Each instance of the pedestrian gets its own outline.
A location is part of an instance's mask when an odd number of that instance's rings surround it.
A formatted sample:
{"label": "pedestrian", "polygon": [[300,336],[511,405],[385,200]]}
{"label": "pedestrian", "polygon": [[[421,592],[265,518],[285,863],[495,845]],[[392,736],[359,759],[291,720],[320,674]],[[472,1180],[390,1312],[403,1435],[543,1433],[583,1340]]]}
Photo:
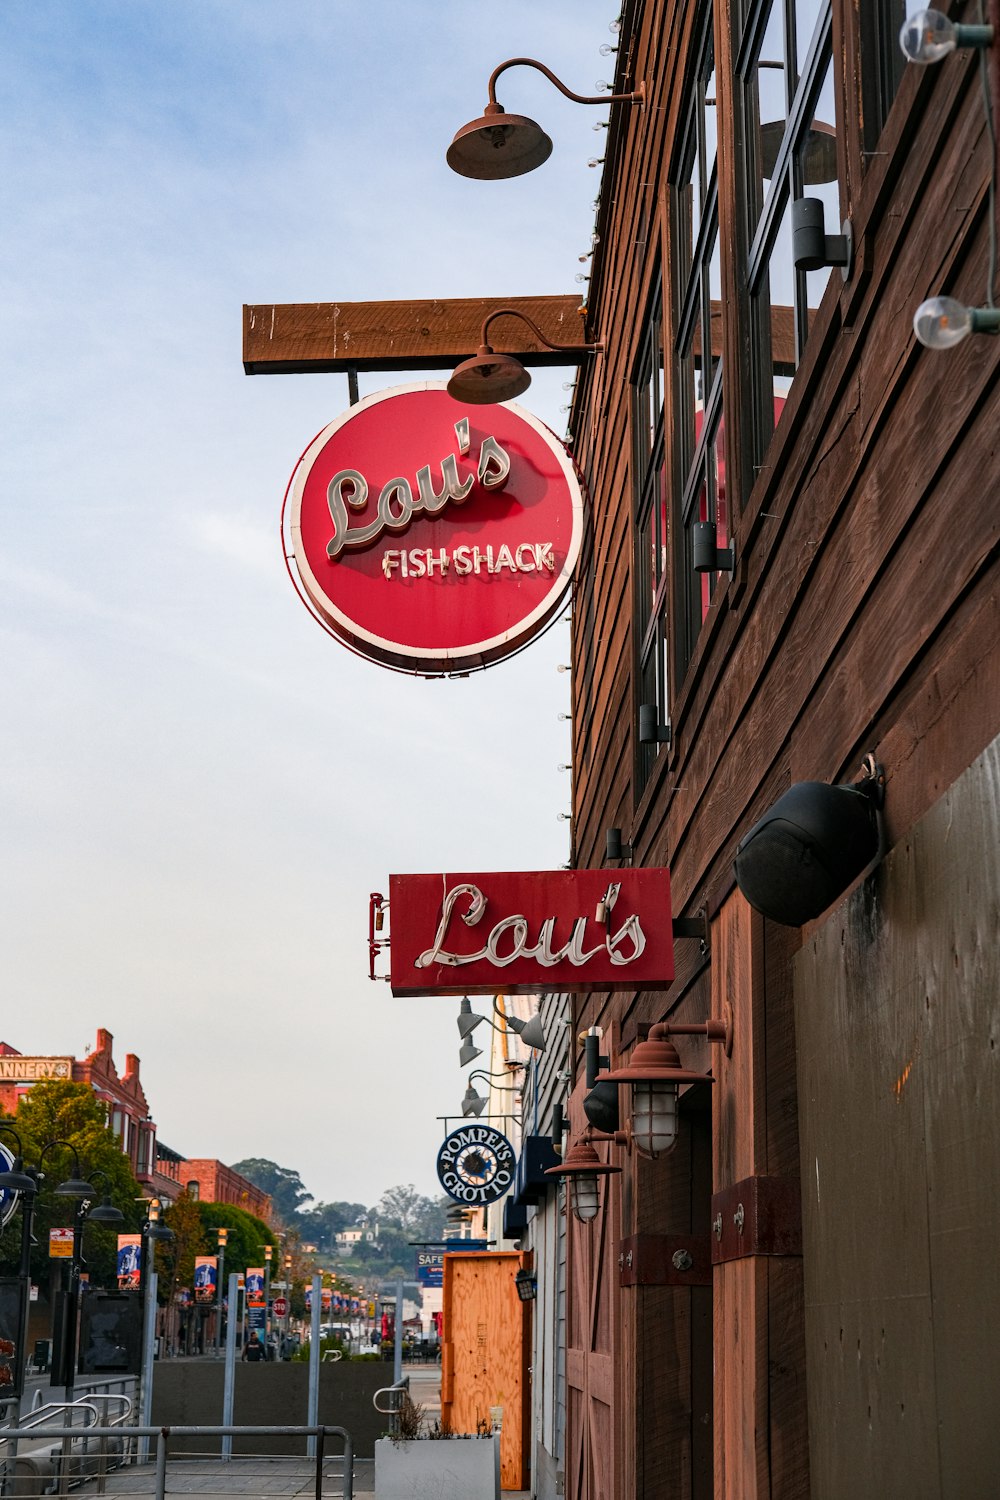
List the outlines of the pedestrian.
{"label": "pedestrian", "polygon": [[248,1362],[258,1362],[266,1360],[266,1351],[256,1332],[252,1332],[245,1340],[241,1359]]}

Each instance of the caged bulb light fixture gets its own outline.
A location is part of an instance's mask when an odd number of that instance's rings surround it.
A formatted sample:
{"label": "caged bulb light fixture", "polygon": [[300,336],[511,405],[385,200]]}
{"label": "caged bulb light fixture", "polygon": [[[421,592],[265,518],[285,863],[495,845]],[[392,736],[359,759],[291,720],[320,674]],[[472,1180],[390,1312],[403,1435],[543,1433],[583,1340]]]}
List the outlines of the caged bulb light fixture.
{"label": "caged bulb light fixture", "polygon": [[931,8],[916,13],[904,22],[899,35],[900,47],[907,60],[918,65],[934,65],[953,51],[960,48],[982,48],[990,46],[994,39],[994,28],[987,24],[971,25],[957,24],[941,12]]}
{"label": "caged bulb light fixture", "polygon": [[584,1133],[573,1142],[560,1164],[545,1171],[544,1175],[566,1179],[570,1189],[573,1212],[578,1221],[586,1223],[596,1218],[599,1210],[599,1177],[620,1173],[622,1169],[615,1165],[604,1163],[599,1157],[591,1139],[592,1128],[588,1126]]}
{"label": "caged bulb light fixture", "polygon": [[666,1022],[653,1025],[646,1040],[636,1045],[627,1066],[597,1074],[597,1082],[631,1086],[632,1104],[629,1139],[642,1156],[654,1159],[673,1150],[677,1142],[679,1087],[681,1083],[714,1083],[714,1077],[683,1068],[671,1034],[702,1035],[710,1042],[722,1044],[727,1056],[731,1054],[733,1029],[732,1011],[727,1002],[724,1019],[691,1024]]}

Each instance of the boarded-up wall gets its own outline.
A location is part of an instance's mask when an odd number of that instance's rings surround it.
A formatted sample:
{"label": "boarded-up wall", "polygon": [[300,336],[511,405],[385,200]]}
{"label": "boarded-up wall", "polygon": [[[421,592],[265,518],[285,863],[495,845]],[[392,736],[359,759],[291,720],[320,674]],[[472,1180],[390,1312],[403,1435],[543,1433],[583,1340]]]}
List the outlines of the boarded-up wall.
{"label": "boarded-up wall", "polygon": [[490,1422],[491,1408],[502,1407],[501,1487],[516,1490],[528,1487],[529,1417],[528,1361],[530,1304],[520,1301],[514,1279],[522,1260],[517,1252],[469,1252],[444,1255],[441,1420],[455,1433],[476,1432],[478,1424]]}
{"label": "boarded-up wall", "polygon": [[996,1418],[1000,1376],[1000,1280],[995,1269],[1000,1227],[1000,1052],[1000,858],[996,835],[1000,810],[1000,743],[998,739],[919,822],[875,874],[802,950],[795,963],[805,1250],[809,1418],[814,1500],[878,1494],[961,1500],[1000,1493],[1000,1455]]}

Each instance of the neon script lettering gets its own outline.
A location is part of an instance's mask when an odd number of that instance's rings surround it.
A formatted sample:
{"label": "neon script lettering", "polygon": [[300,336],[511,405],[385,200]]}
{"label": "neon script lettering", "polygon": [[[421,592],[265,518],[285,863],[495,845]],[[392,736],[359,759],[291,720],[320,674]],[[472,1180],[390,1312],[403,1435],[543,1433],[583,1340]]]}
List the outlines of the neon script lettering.
{"label": "neon script lettering", "polygon": [[[533,959],[544,968],[551,968],[564,961],[579,969],[599,955],[608,957],[613,965],[625,966],[637,960],[645,949],[646,941],[638,915],[632,915],[612,934],[608,920],[601,943],[589,950],[584,947],[588,918],[583,916],[574,919],[569,941],[559,948],[553,948],[556,917],[548,917],[541,923],[536,940],[531,942],[528,921],[524,915],[505,916],[493,926],[483,947],[474,952],[460,953],[445,947],[456,906],[463,897],[468,898],[468,910],[458,912],[459,920],[468,928],[477,927],[486,912],[487,901],[478,887],[470,883],[461,883],[451,888],[445,896],[441,916],[432,946],[417,957],[415,967],[424,968],[436,963],[455,967],[485,961],[501,969],[521,958]],[[621,885],[612,883],[604,899],[609,916],[618,898]],[[621,952],[622,944],[628,944],[630,951]]]}
{"label": "neon script lettering", "polygon": [[[407,477],[395,476],[383,486],[378,499],[375,519],[363,526],[350,527],[349,511],[362,511],[368,502],[369,488],[365,477],[357,470],[347,469],[337,472],[328,485],[327,500],[335,533],[327,545],[327,556],[333,562],[343,550],[366,547],[385,531],[398,535],[405,531],[415,514],[437,515],[447,503],[461,504],[466,500],[477,481],[487,491],[502,490],[510,474],[510,457],[492,435],[482,441],[476,472],[459,479],[457,454],[450,453],[440,462],[441,482],[437,490],[432,483],[430,464],[420,468],[416,475],[416,495]],[[468,419],[462,419],[455,427],[460,454],[466,455],[469,449]]]}

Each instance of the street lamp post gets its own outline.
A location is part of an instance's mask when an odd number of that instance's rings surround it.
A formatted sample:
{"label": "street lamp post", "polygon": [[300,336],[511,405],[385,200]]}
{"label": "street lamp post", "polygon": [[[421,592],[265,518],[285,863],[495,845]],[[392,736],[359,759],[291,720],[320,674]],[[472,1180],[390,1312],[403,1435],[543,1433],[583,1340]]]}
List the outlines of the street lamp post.
{"label": "street lamp post", "polygon": [[287,1349],[290,1334],[291,1301],[292,1283],[292,1272],[293,1258],[291,1254],[285,1254],[284,1263],[286,1289],[286,1311],[284,1321],[284,1335]]}
{"label": "street lamp post", "polygon": [[228,1236],[228,1229],[220,1226],[217,1230],[218,1259],[217,1275],[218,1279],[217,1294],[217,1318],[215,1332],[215,1358],[221,1357],[221,1335],[224,1299],[224,1282],[225,1252]]}
{"label": "street lamp post", "polygon": [[22,1395],[26,1360],[26,1348],[30,1294],[30,1253],[33,1242],[32,1229],[37,1193],[37,1170],[24,1168],[20,1137],[10,1125],[0,1123],[0,1130],[12,1136],[17,1143],[17,1154],[9,1171],[0,1173],[0,1187],[10,1193],[19,1195],[21,1204],[21,1238],[18,1276],[19,1280],[18,1315],[14,1354],[10,1382],[0,1392],[0,1396],[16,1400]]}
{"label": "street lamp post", "polygon": [[265,1289],[264,1293],[265,1305],[265,1351],[267,1358],[271,1357],[270,1339],[271,1323],[270,1294],[271,1264],[273,1253],[273,1246],[268,1244],[264,1246],[265,1270]]}

